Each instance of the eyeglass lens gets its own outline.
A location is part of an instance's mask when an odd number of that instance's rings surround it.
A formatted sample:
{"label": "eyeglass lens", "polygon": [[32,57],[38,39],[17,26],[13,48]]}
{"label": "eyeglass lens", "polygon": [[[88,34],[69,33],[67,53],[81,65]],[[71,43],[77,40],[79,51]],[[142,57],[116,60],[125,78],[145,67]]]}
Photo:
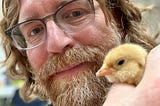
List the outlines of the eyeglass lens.
{"label": "eyeglass lens", "polygon": [[[64,31],[67,33],[75,32],[80,30],[87,25],[93,21],[94,17],[94,12],[93,5],[87,0],[73,0],[73,2],[67,3],[59,9],[58,9],[56,13],[50,15],[55,15],[56,21],[55,23]],[[39,19],[32,19],[34,20],[30,20],[17,25],[16,27],[12,29],[12,37],[14,41],[16,46],[20,49],[24,50],[33,48],[43,43],[46,38],[47,30],[45,23],[43,20]]]}

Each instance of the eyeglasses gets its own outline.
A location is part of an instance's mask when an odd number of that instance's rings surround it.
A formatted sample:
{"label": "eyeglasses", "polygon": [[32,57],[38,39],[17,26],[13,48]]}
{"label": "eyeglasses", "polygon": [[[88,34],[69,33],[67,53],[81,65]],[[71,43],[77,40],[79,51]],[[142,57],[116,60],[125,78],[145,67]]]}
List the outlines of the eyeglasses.
{"label": "eyeglasses", "polygon": [[95,14],[93,0],[72,0],[68,2],[59,7],[55,12],[42,18],[43,19],[31,19],[18,24],[6,30],[5,33],[7,35],[12,39],[14,44],[17,48],[21,50],[25,50],[32,49],[44,43],[47,38],[47,30],[45,22],[45,20],[51,17],[59,28],[61,28],[64,32],[69,33],[71,33],[79,31],[83,28],[90,24],[92,22],[93,22],[95,16],[93,15]]}

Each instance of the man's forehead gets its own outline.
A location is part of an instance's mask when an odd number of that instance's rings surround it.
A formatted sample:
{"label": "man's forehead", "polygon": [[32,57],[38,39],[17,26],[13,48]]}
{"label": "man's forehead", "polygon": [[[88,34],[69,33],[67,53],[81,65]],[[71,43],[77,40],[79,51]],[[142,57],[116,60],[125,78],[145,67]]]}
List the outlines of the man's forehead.
{"label": "man's forehead", "polygon": [[20,11],[19,22],[21,22],[31,19],[39,17],[41,17],[40,13],[41,14],[46,12],[52,12],[58,8],[59,6],[65,2],[71,1],[69,0],[37,0],[39,1],[35,0],[19,0],[20,2]]}

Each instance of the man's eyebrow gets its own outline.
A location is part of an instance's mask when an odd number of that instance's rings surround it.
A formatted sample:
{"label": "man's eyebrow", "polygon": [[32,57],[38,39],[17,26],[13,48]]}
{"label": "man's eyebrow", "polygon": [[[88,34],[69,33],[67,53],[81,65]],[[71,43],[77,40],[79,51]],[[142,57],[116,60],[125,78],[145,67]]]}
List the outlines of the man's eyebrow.
{"label": "man's eyebrow", "polygon": [[22,19],[24,20],[20,22],[22,22],[30,20],[35,19],[35,18],[31,16],[29,17],[28,17],[24,19]]}
{"label": "man's eyebrow", "polygon": [[57,1],[56,5],[57,3],[56,7],[56,10],[65,4],[70,1],[73,1],[71,0],[65,0],[61,1]]}
{"label": "man's eyebrow", "polygon": [[39,17],[39,14],[37,13],[31,13],[30,15],[26,16],[25,16],[21,18],[19,18],[21,19],[17,22],[20,23],[30,20],[35,19],[39,19],[36,17]]}
{"label": "man's eyebrow", "polygon": [[26,18],[24,18],[18,21],[18,23],[20,23],[34,19],[39,19],[34,17],[34,16],[30,16]]}

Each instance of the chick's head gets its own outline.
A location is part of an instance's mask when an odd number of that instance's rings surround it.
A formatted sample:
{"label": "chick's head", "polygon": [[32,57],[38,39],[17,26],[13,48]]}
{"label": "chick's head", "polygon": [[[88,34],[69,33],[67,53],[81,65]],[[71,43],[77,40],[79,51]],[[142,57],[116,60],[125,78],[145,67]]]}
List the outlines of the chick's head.
{"label": "chick's head", "polygon": [[[147,55],[147,51],[145,49],[138,45],[134,44],[123,44],[116,47],[109,51],[109,52],[106,56],[103,62],[103,64],[101,68],[100,68],[96,74],[98,76],[112,76],[120,72],[135,70],[135,68],[141,68],[141,67],[143,68],[145,64],[145,59]],[[114,78],[113,78],[114,80],[116,79]]]}

